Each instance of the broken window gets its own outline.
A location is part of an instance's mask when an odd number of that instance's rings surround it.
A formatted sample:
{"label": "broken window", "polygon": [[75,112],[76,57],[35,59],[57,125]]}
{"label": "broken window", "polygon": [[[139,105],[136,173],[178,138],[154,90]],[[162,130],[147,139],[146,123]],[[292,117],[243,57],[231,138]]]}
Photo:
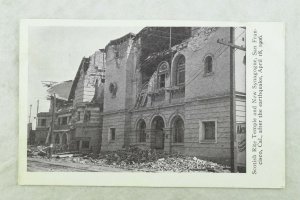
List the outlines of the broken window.
{"label": "broken window", "polygon": [[178,60],[176,67],[176,85],[181,85],[185,83],[185,58],[184,56],[180,56],[180,58]]}
{"label": "broken window", "polygon": [[85,149],[89,149],[90,142],[88,141],[82,141],[82,148]]}
{"label": "broken window", "polygon": [[165,88],[165,74],[161,74],[159,77],[159,87],[161,88]]}
{"label": "broken window", "polygon": [[205,73],[207,74],[212,72],[213,70],[213,61],[212,56],[207,56],[205,59]]}
{"label": "broken window", "polygon": [[204,140],[215,140],[215,121],[205,121],[207,122],[203,122],[204,138]]}
{"label": "broken window", "polygon": [[115,140],[115,135],[116,129],[114,128],[110,128],[110,140],[113,141]]}
{"label": "broken window", "polygon": [[166,84],[165,86],[166,81],[166,77],[168,73],[169,69],[168,64],[167,62],[164,62],[159,66],[158,71],[158,87],[161,88],[165,88]]}
{"label": "broken window", "polygon": [[184,123],[181,117],[178,117],[174,122],[173,126],[174,142],[175,143],[183,143],[184,139]]}

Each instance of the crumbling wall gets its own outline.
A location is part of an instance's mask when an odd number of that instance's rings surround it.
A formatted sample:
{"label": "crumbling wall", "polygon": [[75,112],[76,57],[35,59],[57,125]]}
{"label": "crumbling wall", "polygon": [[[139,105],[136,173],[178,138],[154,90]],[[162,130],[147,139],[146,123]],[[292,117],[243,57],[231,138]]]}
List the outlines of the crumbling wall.
{"label": "crumbling wall", "polygon": [[[99,50],[92,55],[87,59],[88,61],[84,63],[80,70],[79,74],[80,73],[78,81],[76,87],[75,92],[74,105],[81,102],[91,102],[95,97],[96,88],[94,88],[100,84],[102,79],[105,79],[105,53]],[[98,96],[95,98],[101,101],[101,97]],[[101,92],[97,94],[101,95]]]}

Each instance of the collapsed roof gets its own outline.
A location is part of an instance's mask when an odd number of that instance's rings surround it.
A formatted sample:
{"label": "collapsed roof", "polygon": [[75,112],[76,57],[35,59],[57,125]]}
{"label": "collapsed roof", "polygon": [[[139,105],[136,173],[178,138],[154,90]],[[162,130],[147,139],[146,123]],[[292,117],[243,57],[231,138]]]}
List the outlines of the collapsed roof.
{"label": "collapsed roof", "polygon": [[57,99],[64,100],[64,101],[68,101],[68,99],[72,84],[73,84],[73,82],[72,80],[68,80],[63,82],[57,83],[51,86],[47,91],[49,95],[51,95],[55,94]]}

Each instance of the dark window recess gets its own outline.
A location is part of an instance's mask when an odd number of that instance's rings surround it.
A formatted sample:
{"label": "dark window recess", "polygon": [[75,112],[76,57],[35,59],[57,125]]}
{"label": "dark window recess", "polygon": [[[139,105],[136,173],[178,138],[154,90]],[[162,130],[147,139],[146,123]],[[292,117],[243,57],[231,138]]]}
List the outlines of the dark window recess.
{"label": "dark window recess", "polygon": [[110,128],[110,140],[115,140],[115,135],[116,129],[114,128]]}
{"label": "dark window recess", "polygon": [[205,72],[207,73],[211,73],[213,69],[213,61],[211,56],[207,56],[205,59]]}
{"label": "dark window recess", "polygon": [[41,119],[40,122],[40,126],[46,126],[46,119]]}
{"label": "dark window recess", "polygon": [[211,122],[203,122],[204,128],[204,139],[207,140],[214,140],[215,138],[215,122],[213,121],[209,121]]}
{"label": "dark window recess", "polygon": [[144,121],[141,121],[139,127],[139,142],[146,142],[146,125]]}
{"label": "dark window recess", "polygon": [[85,111],[84,120],[85,121],[90,121],[91,117],[91,111]]}
{"label": "dark window recess", "polygon": [[90,144],[90,142],[88,141],[82,141],[82,148],[88,149]]}
{"label": "dark window recess", "polygon": [[165,74],[161,74],[159,77],[159,87],[161,88],[165,88]]}
{"label": "dark window recess", "polygon": [[185,83],[185,60],[184,56],[181,56],[178,60],[178,62],[176,68],[176,85],[180,85]]}
{"label": "dark window recess", "polygon": [[119,58],[120,56],[118,51],[115,51],[115,58]]}
{"label": "dark window recess", "polygon": [[68,117],[62,117],[61,120],[61,125],[67,125]]}
{"label": "dark window recess", "polygon": [[177,143],[183,143],[184,139],[184,123],[182,119],[180,118],[176,119],[176,120],[174,124],[174,142]]}

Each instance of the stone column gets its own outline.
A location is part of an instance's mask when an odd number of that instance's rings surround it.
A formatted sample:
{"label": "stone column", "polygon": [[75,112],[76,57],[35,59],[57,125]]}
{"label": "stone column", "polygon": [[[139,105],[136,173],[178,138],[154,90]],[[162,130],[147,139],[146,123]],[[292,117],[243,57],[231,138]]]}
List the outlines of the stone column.
{"label": "stone column", "polygon": [[171,145],[172,139],[171,134],[172,136],[171,131],[171,129],[169,128],[164,128],[164,138],[165,136],[164,141],[164,151],[170,153],[171,153]]}
{"label": "stone column", "polygon": [[151,149],[151,145],[152,141],[151,139],[152,137],[152,133],[151,129],[147,129],[145,130],[146,132],[146,144],[147,148]]}

